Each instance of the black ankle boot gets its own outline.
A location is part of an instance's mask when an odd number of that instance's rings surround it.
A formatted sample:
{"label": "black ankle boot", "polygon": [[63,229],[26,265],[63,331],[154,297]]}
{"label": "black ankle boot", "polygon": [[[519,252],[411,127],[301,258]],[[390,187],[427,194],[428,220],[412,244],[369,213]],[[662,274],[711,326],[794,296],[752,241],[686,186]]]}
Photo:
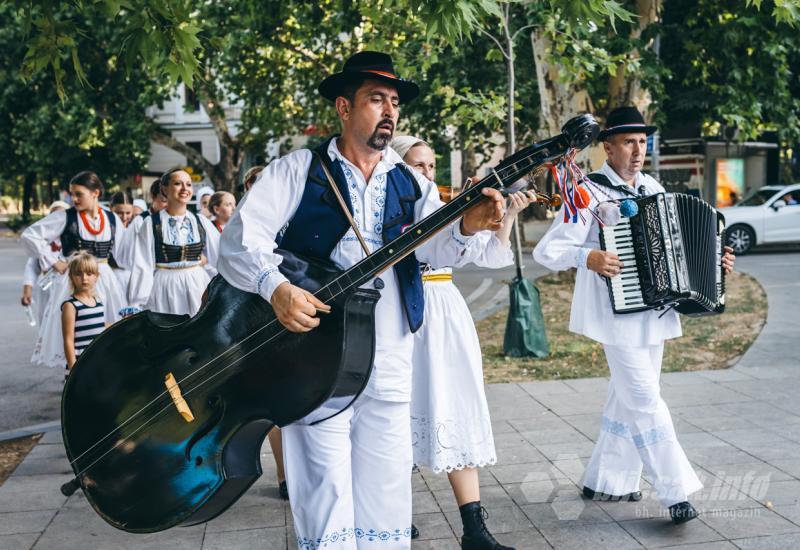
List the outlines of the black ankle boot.
{"label": "black ankle boot", "polygon": [[673,505],[669,507],[670,516],[674,524],[681,524],[696,518],[698,514],[696,510],[687,500]]}
{"label": "black ankle boot", "polygon": [[463,528],[462,545],[462,550],[514,550],[514,548],[502,545],[496,541],[496,540],[488,530],[484,522],[488,515],[485,509],[480,505],[480,501],[464,504],[459,509],[461,515]]}
{"label": "black ankle boot", "polygon": [[282,499],[288,501],[289,499],[288,487],[287,486],[286,481],[283,481],[279,483],[279,494]]}
{"label": "black ankle boot", "polygon": [[420,534],[418,529],[412,522],[411,527],[411,539],[415,539],[419,538]]}

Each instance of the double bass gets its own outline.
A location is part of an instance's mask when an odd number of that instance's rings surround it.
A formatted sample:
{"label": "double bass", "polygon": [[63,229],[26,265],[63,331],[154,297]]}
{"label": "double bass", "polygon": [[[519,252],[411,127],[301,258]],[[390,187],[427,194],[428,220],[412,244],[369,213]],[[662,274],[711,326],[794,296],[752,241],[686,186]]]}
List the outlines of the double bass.
{"label": "double bass", "polygon": [[506,158],[479,182],[353,266],[342,271],[329,262],[285,253],[280,268],[292,283],[307,290],[332,307],[316,329],[306,333],[289,333],[277,320],[270,305],[261,296],[239,290],[218,276],[209,283],[206,301],[194,318],[143,311],[114,324],[83,351],[66,382],[62,398],[62,428],[64,445],[76,478],[61,488],[66,495],[80,488],[95,511],[112,526],[129,532],[146,533],[209,521],[230,507],[260,477],[260,447],[272,426],[284,426],[312,414],[320,421],[341,412],[357,398],[369,379],[375,349],[374,312],[380,292],[362,286],[409,254],[483,198],[483,188],[505,189],[532,171],[594,141],[599,127],[590,114],[569,119],[558,136],[538,142]]}

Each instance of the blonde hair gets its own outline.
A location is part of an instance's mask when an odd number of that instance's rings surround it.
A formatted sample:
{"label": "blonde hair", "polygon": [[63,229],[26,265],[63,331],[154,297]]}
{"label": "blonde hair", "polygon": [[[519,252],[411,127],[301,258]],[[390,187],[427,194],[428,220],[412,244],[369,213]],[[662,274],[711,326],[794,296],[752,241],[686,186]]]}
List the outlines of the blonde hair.
{"label": "blonde hair", "polygon": [[[99,264],[96,258],[86,251],[79,251],[72,254],[68,259],[68,273],[70,285],[73,293],[77,291],[74,279],[86,273],[100,276],[99,269]],[[94,289],[91,294],[94,295]]]}

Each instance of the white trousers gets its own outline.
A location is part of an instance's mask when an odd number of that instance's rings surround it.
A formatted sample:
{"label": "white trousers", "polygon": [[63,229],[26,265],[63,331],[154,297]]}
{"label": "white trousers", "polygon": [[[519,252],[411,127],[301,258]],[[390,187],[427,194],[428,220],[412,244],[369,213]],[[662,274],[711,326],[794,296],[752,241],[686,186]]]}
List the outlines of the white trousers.
{"label": "white trousers", "polygon": [[409,403],[376,400],[362,394],[353,406],[336,416],[315,425],[296,423],[282,429],[283,447],[287,484],[298,545],[301,550],[332,549],[410,549],[412,452],[410,438]]}
{"label": "white trousers", "polygon": [[603,345],[610,370],[610,383],[602,420],[602,428],[584,477],[584,486],[598,492],[615,495],[624,495],[638,490],[643,467],[652,480],[660,501],[666,507],[688,500],[687,496],[703,487],[677,440],[669,410],[660,395],[659,381],[663,354],[663,344],[654,346],[636,347]]}

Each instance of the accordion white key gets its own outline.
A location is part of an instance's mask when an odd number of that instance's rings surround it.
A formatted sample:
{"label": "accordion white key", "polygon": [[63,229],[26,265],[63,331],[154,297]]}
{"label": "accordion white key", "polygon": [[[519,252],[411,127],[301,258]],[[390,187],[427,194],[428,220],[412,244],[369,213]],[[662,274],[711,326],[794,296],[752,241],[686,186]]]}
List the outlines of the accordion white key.
{"label": "accordion white key", "polygon": [[706,202],[694,196],[684,194],[661,193],[636,199],[638,214],[615,225],[602,228],[600,236],[601,248],[619,255],[624,265],[621,273],[607,280],[614,313],[628,313],[672,306],[679,312],[691,316],[708,315],[722,313],[725,307],[725,276],[721,264],[725,225],[724,216]]}

